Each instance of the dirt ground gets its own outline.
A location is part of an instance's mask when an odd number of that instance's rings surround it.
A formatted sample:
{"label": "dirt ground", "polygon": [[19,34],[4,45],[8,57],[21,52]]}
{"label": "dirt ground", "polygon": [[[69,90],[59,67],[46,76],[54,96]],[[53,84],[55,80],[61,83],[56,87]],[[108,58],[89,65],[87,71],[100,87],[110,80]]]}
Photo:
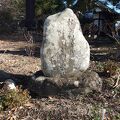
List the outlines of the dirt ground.
{"label": "dirt ground", "polygon": [[[106,120],[120,120],[120,87],[114,88],[110,87],[114,84],[111,77],[106,76],[104,73],[103,69],[103,65],[109,61],[107,60],[113,60],[118,67],[120,66],[120,60],[112,54],[117,48],[116,44],[112,41],[102,38],[102,40],[95,40],[89,41],[91,49],[91,64],[89,69],[96,71],[100,76],[103,79],[104,85],[103,89],[101,93],[92,93],[85,95],[83,94],[75,96],[73,95],[67,95],[53,96],[51,97],[49,96],[45,98],[31,98],[30,103],[26,105],[16,108],[11,109],[13,110],[7,110],[1,113],[0,116],[0,120],[101,120],[102,112],[105,108],[106,112],[105,116]],[[34,50],[32,46],[33,55],[31,57],[28,53],[30,49],[28,41],[27,42],[23,36],[23,35],[14,34],[12,35],[0,35],[0,72],[1,70],[9,74],[15,76],[23,76],[19,79],[25,79],[22,81],[26,80],[26,76],[30,76],[41,69],[41,64],[39,55],[39,51],[41,43],[41,40],[34,44]]]}
{"label": "dirt ground", "polygon": [[22,35],[16,36],[17,35],[13,35],[11,36],[7,35],[5,36],[1,36],[0,41],[0,64],[1,70],[5,70],[4,71],[16,74],[22,74],[29,75],[40,69],[40,59],[41,58],[37,57],[32,56],[32,57],[27,54],[28,44],[29,44]]}

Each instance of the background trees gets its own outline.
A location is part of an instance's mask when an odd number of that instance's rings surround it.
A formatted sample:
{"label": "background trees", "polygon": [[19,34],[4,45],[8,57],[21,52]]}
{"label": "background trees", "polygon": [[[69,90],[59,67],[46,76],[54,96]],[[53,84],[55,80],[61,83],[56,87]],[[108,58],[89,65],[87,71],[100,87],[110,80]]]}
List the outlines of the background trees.
{"label": "background trees", "polygon": [[[15,19],[17,19],[25,14],[25,0],[0,0],[0,14],[4,12],[4,14],[9,13],[9,15],[13,17]],[[4,16],[3,13],[2,16]]]}
{"label": "background trees", "polygon": [[38,16],[42,14],[45,14],[50,13],[48,14],[53,13],[58,10],[56,9],[58,8],[60,4],[58,0],[36,0],[36,7],[35,5],[36,9],[36,16]]}
{"label": "background trees", "polygon": [[[4,14],[4,12],[7,13],[5,16],[7,15],[8,17],[8,13],[15,19],[20,19],[20,18],[25,16],[25,0],[0,0],[0,15],[2,11]],[[36,0],[36,7],[35,5],[36,11],[35,9],[36,13],[36,16],[39,16],[43,14],[47,14],[47,13],[51,14],[63,9],[64,5],[63,6],[63,1],[67,1],[69,5],[70,4],[74,1],[76,0]],[[74,7],[74,9],[80,10],[82,12],[86,10],[88,10],[94,7],[94,4],[95,0],[78,0],[77,4]],[[111,1],[115,4],[120,1],[118,0],[109,0]],[[3,18],[3,13],[2,16]]]}
{"label": "background trees", "polygon": [[[20,20],[25,19],[25,0],[0,0],[0,27],[5,24],[2,23],[9,23],[6,25],[10,26],[8,25],[12,22],[10,21],[16,20]],[[67,1],[68,4],[74,3],[72,2],[76,0],[36,0],[35,7],[36,16],[37,18],[45,14],[52,14],[62,10],[66,7],[65,6],[63,3],[63,1]],[[90,10],[94,8],[94,4],[95,0],[78,0],[77,4],[73,7],[71,8],[77,10],[78,10],[82,12],[87,11],[85,10]],[[114,5],[118,2],[120,1],[118,0],[110,0],[112,1]]]}

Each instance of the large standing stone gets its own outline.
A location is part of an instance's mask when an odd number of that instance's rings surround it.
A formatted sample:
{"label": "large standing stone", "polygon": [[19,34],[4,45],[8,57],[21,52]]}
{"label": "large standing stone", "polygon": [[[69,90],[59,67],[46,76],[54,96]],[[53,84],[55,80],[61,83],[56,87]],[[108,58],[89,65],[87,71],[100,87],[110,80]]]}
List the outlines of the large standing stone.
{"label": "large standing stone", "polygon": [[89,66],[90,54],[90,50],[88,42],[86,40],[83,35],[80,25],[79,21],[76,16],[71,9],[68,8],[63,11],[56,14],[50,16],[45,20],[44,27],[44,36],[42,45],[41,50],[41,55],[42,69],[45,75],[45,76],[56,77],[56,76],[63,77],[69,77],[78,75],[81,71],[85,71]]}

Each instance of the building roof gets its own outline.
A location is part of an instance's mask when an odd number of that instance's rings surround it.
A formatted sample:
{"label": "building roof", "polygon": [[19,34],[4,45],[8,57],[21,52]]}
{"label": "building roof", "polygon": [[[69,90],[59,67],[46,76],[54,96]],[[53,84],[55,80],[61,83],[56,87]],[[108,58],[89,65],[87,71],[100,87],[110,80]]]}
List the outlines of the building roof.
{"label": "building roof", "polygon": [[96,0],[96,4],[99,6],[103,6],[102,7],[107,9],[112,12],[120,15],[120,2],[119,2],[115,5],[113,5],[110,1],[106,0]]}

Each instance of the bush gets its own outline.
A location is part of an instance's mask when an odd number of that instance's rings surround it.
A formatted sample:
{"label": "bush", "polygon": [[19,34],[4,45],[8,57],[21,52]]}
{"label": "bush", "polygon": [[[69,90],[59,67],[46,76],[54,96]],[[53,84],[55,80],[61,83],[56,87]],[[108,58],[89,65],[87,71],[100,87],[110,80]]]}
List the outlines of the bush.
{"label": "bush", "polygon": [[27,90],[23,90],[20,88],[15,89],[17,90],[1,90],[0,93],[0,111],[13,108],[16,107],[22,106],[23,105],[28,102],[30,98],[29,94]]}
{"label": "bush", "polygon": [[43,14],[48,14],[55,13],[59,8],[62,4],[61,3],[59,0],[36,0],[36,7],[35,5],[36,11],[35,9],[36,13],[36,16],[39,16]]}
{"label": "bush", "polygon": [[1,5],[0,10],[0,34],[7,33],[11,33],[17,31],[18,24],[16,24],[16,21],[23,19],[23,18],[25,14],[25,1],[21,0],[11,0],[13,1],[9,0],[4,0],[0,2]]}

